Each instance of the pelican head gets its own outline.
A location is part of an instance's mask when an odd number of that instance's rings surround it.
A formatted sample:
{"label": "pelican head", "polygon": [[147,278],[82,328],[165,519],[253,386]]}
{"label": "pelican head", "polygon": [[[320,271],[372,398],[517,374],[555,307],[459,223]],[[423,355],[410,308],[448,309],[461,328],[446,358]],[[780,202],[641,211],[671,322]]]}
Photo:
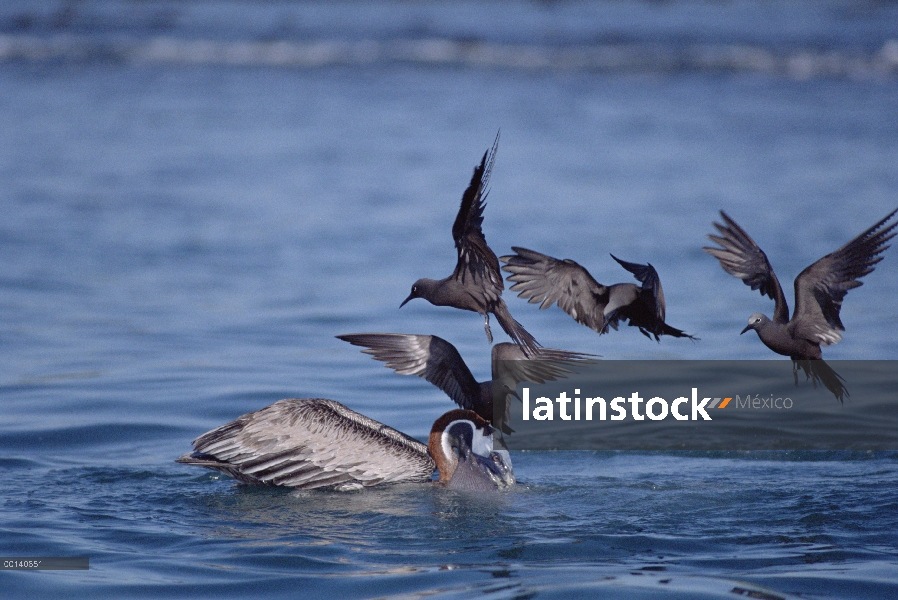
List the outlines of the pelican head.
{"label": "pelican head", "polygon": [[509,487],[515,483],[510,457],[507,450],[493,450],[493,428],[488,422],[471,410],[454,410],[447,413],[435,422],[430,434],[428,448],[437,465],[440,483],[452,489],[485,490]]}

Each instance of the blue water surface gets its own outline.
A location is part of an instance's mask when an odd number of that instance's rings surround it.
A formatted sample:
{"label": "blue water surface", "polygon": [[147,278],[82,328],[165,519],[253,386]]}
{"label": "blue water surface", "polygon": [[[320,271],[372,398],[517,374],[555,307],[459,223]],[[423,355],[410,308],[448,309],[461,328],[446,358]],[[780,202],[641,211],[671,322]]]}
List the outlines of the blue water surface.
{"label": "blue water surface", "polygon": [[[892,3],[651,2],[434,4],[127,2],[41,3],[16,1],[0,9],[0,551],[5,556],[90,556],[90,571],[2,572],[3,597],[178,598],[358,597],[887,598],[898,596],[898,462],[894,453],[764,453],[515,452],[512,456],[520,485],[511,492],[477,497],[417,484],[345,494],[246,488],[211,473],[173,463],[200,433],[284,397],[328,397],[421,439],[450,404],[440,391],[418,378],[397,376],[333,335],[362,331],[436,334],[454,343],[479,379],[489,378],[489,350],[479,316],[415,301],[398,310],[415,278],[448,276],[456,260],[450,229],[472,169],[502,129],[483,230],[500,256],[516,245],[579,261],[603,284],[630,278],[608,255],[655,265],[664,285],[669,323],[701,338],[648,340],[631,327],[601,337],[556,309],[541,311],[505,291],[511,312],[543,345],[600,354],[606,359],[771,359],[754,334],[738,335],[751,312],[772,312],[772,303],[725,273],[701,248],[723,208],[766,250],[790,301],[794,276],[898,207],[898,96],[897,21]],[[832,359],[898,359],[898,257],[893,248],[843,303],[844,340],[823,352]],[[273,41],[293,59],[272,59]],[[708,48],[732,59],[711,64]],[[592,59],[573,62],[570,47]],[[614,50],[621,61],[598,64]]]}

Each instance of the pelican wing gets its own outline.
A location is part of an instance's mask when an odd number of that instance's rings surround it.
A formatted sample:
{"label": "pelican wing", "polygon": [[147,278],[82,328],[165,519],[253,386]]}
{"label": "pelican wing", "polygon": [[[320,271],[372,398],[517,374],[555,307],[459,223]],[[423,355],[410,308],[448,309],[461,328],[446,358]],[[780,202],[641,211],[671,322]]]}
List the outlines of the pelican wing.
{"label": "pelican wing", "polygon": [[423,444],[398,431],[353,411],[335,401],[322,399],[286,399],[254,412],[246,414],[197,438],[193,443],[195,452],[181,457],[178,462],[206,467],[223,472],[243,482],[301,488],[333,487],[347,485],[370,486],[385,483],[429,481],[436,466]]}

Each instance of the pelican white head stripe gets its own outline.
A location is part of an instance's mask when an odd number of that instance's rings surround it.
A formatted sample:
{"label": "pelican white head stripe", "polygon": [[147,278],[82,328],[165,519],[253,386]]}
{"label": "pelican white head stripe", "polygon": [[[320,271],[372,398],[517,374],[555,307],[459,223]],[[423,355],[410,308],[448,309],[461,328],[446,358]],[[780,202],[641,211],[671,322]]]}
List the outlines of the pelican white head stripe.
{"label": "pelican white head stripe", "polygon": [[446,456],[452,456],[453,454],[448,434],[447,434],[456,424],[463,423],[472,428],[472,437],[471,448],[474,453],[487,458],[493,450],[493,442],[492,435],[484,433],[484,431],[477,428],[473,422],[469,420],[461,419],[449,423],[444,429],[441,439],[442,450]]}

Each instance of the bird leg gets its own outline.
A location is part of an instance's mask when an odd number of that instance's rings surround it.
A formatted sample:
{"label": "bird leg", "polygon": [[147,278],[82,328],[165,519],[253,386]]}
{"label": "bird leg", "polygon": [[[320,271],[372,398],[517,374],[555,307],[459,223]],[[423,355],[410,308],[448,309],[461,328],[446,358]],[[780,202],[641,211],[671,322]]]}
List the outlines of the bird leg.
{"label": "bird leg", "polygon": [[485,318],[484,327],[489,344],[493,342],[493,337],[491,333],[489,322],[489,313],[485,313]]}
{"label": "bird leg", "polygon": [[793,359],[793,373],[795,385],[798,385],[797,373],[799,368],[805,372],[806,380],[811,379],[814,388],[816,389],[817,385],[817,375],[813,372],[813,368],[808,360],[804,359],[798,359],[800,360]]}

